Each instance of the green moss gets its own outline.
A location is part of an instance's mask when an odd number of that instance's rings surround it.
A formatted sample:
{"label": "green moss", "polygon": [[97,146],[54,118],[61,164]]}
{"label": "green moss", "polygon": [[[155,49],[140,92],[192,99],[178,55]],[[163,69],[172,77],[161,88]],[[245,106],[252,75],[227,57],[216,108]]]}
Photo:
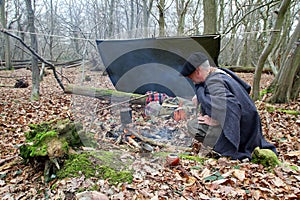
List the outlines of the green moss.
{"label": "green moss", "polygon": [[[177,155],[180,157],[178,158],[183,159],[191,160],[201,163],[199,164],[204,164],[204,162],[207,158],[196,156],[192,156],[185,153],[181,153]],[[153,155],[153,156],[158,157],[165,159],[170,153],[171,152],[155,152]]]}
{"label": "green moss", "polygon": [[156,152],[152,155],[156,157],[158,157],[165,158],[171,153],[167,152]]}
{"label": "green moss", "polygon": [[259,96],[260,94],[260,98],[261,97],[269,93],[272,93],[272,89],[268,88],[269,89],[265,89],[261,90]]}
{"label": "green moss", "polygon": [[40,124],[30,124],[29,126],[31,130],[25,134],[27,141],[31,141],[34,139],[36,140],[37,135],[42,135],[47,132],[51,131],[55,131],[60,137],[64,137],[71,146],[81,145],[80,135],[79,137],[78,132],[78,131],[82,129],[82,125],[78,123],[72,122],[71,121],[67,119],[67,120],[45,122]]}
{"label": "green moss", "polygon": [[117,152],[103,151],[95,151],[90,153],[102,163],[100,164],[107,165],[118,164],[120,165],[119,159],[115,159],[121,155],[116,151]]}
{"label": "green moss", "polygon": [[83,192],[87,190],[86,188],[82,188],[82,187],[78,189],[77,192],[78,193],[79,193]]}
{"label": "green moss", "polygon": [[64,152],[68,152],[69,150],[69,145],[67,141],[65,139],[63,142],[62,149]]}
{"label": "green moss", "polygon": [[266,105],[266,108],[268,112],[272,112],[277,111],[282,112],[288,114],[297,116],[300,115],[300,112],[296,110],[291,110],[279,108],[277,108],[274,106],[270,105]]}
{"label": "green moss", "polygon": [[290,110],[282,109],[278,109],[278,110],[287,114],[295,115],[296,116],[300,114],[300,112],[296,110]]}
{"label": "green moss", "polygon": [[84,144],[84,146],[89,147],[98,147],[99,143],[98,145],[97,140],[94,139],[94,135],[96,134],[92,133],[83,131],[79,131],[78,134],[80,137],[80,141],[81,139],[82,144]]}
{"label": "green moss", "polygon": [[97,166],[93,164],[90,160],[90,155],[86,154],[74,154],[70,155],[68,160],[65,161],[63,169],[59,170],[57,174],[57,176],[60,178],[71,177],[78,177],[82,175],[80,174],[84,174],[86,178],[93,177],[91,176],[95,175],[97,168]]}
{"label": "green moss", "polygon": [[46,156],[47,154],[47,145],[45,144],[37,146],[32,146],[28,148],[31,150],[30,155],[30,157],[33,157],[38,156],[36,157],[42,156]]}
{"label": "green moss", "polygon": [[268,112],[272,113],[273,112],[276,110],[275,107],[271,106],[267,106],[266,108]]}
{"label": "green moss", "polygon": [[52,128],[58,132],[60,137],[64,137],[70,146],[78,146],[82,145],[80,136],[79,135],[78,133],[81,129],[82,131],[82,124],[73,122],[67,119],[66,120],[58,121],[54,127]]}
{"label": "green moss", "polygon": [[268,149],[261,149],[258,147],[256,147],[252,153],[252,162],[257,164],[261,164],[265,167],[270,167],[272,168],[278,165],[281,165],[281,162],[279,161],[277,156],[272,150]]}
{"label": "green moss", "polygon": [[[70,155],[69,159],[65,161],[64,167],[58,171],[57,175],[59,178],[72,177],[79,177],[83,175],[87,178],[94,177],[98,178],[107,179],[110,183],[115,184],[122,182],[126,182],[131,183],[133,178],[132,172],[127,170],[120,171],[109,166],[105,164],[101,165],[102,161],[98,159],[100,156],[95,155],[95,153],[87,152],[89,153],[74,154]],[[110,158],[112,156],[109,151],[107,154]],[[110,161],[105,161],[108,163]]]}
{"label": "green moss", "polygon": [[134,161],[133,159],[129,157],[120,159],[124,152],[122,151],[118,151],[114,150],[113,152],[111,151],[97,150],[99,151],[95,151],[91,152],[91,155],[95,158],[98,165],[103,165],[108,166],[116,170],[121,170],[128,169]]}
{"label": "green moss", "polygon": [[39,132],[34,131],[34,135],[33,133],[29,133],[30,139],[25,141],[33,143],[30,145],[24,145],[20,147],[20,153],[21,157],[25,159],[26,162],[30,157],[40,157],[47,156],[48,151],[47,153],[48,144],[52,138],[57,138],[57,132],[53,131],[45,132]]}
{"label": "green moss", "polygon": [[20,146],[20,155],[25,161],[26,163],[27,161],[30,157],[31,151],[33,151],[29,148],[28,147],[27,145],[24,145]]}
{"label": "green moss", "polygon": [[299,171],[299,170],[298,166],[290,165],[287,166],[294,171],[297,171],[295,172]]}
{"label": "green moss", "polygon": [[133,179],[132,172],[130,171],[117,171],[111,168],[106,166],[102,166],[100,172],[102,176],[102,178],[107,179],[110,183],[115,184],[126,182],[131,183]]}
{"label": "green moss", "polygon": [[57,184],[56,183],[51,186],[51,190],[53,190],[57,188]]}
{"label": "green moss", "polygon": [[196,161],[200,163],[200,164],[204,164],[204,163],[206,159],[206,158],[201,157],[197,156],[192,156],[184,154],[181,154],[178,156],[182,159],[184,159]]}
{"label": "green moss", "polygon": [[73,147],[80,146],[81,142],[80,137],[76,131],[83,127],[68,120],[63,120],[59,121],[52,121],[46,122],[39,124],[29,124],[30,129],[31,130],[25,133],[26,141],[27,144],[22,146],[20,149],[20,155],[27,163],[29,158],[37,157],[54,156],[58,156],[58,157],[62,156],[68,152],[70,146]]}
{"label": "green moss", "polygon": [[31,130],[25,133],[26,141],[33,141],[37,134],[42,133],[43,133],[47,132],[51,130],[51,125],[50,127],[51,122],[44,122],[46,123],[36,124],[30,124],[29,126]]}

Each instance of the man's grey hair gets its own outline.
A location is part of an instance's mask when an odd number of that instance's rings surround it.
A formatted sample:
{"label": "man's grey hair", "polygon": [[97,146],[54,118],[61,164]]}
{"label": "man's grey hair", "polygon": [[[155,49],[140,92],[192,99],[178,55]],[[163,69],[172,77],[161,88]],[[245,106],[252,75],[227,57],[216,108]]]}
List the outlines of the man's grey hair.
{"label": "man's grey hair", "polygon": [[209,60],[206,60],[206,61],[202,63],[199,67],[200,67],[205,70],[209,70],[210,66]]}

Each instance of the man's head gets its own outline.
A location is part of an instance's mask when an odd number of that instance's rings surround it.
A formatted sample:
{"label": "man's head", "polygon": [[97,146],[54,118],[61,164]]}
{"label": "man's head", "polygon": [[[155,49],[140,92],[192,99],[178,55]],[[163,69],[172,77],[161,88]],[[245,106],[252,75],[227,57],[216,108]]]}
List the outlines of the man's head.
{"label": "man's head", "polygon": [[200,52],[196,52],[192,54],[191,54],[185,63],[181,72],[182,75],[191,79],[192,79],[195,84],[197,84],[203,82],[204,82],[206,77],[209,72],[210,66],[209,61],[207,57],[204,53]]}

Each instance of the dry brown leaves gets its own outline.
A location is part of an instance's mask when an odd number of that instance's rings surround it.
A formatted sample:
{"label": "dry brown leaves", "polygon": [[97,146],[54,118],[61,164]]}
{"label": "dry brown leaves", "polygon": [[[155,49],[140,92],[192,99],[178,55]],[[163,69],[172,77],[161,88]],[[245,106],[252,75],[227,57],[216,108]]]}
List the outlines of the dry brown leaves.
{"label": "dry brown leaves", "polygon": [[[36,102],[29,101],[31,88],[17,89],[6,87],[1,87],[0,98],[0,193],[1,199],[73,199],[76,192],[95,188],[112,199],[240,199],[300,199],[300,174],[299,170],[300,164],[300,139],[299,116],[292,115],[277,111],[268,112],[266,102],[256,102],[262,119],[264,134],[269,141],[276,145],[280,159],[284,164],[272,170],[266,169],[259,165],[248,162],[231,161],[221,157],[219,160],[207,159],[203,165],[195,161],[184,159],[180,159],[180,165],[173,167],[165,166],[165,158],[158,158],[151,156],[144,156],[131,151],[124,153],[124,156],[131,156],[136,160],[132,166],[134,173],[134,180],[131,184],[121,183],[116,186],[109,185],[108,180],[96,180],[92,178],[88,179],[84,177],[55,181],[50,184],[43,184],[42,171],[37,162],[30,165],[23,164],[18,156],[18,147],[25,142],[24,134],[28,129],[28,124],[67,118],[78,120],[88,125],[89,130],[95,133],[95,139],[102,140],[108,132],[119,128],[120,122],[118,117],[113,113],[117,110],[103,110],[95,115],[98,109],[110,105],[92,98],[64,95],[52,75],[45,76],[41,86],[41,99]],[[168,120],[163,120],[149,123],[143,119],[141,106],[133,109],[134,125],[151,131],[153,124],[160,126],[178,127],[182,125]],[[113,88],[108,78],[101,75],[101,73],[87,71],[92,80],[82,84],[105,88]],[[27,77],[31,87],[30,79],[31,72],[24,69],[13,71],[0,71],[0,76]],[[76,69],[63,70],[64,75],[73,83],[80,83],[81,72]],[[282,105],[272,105],[283,109],[300,110],[299,102]],[[0,78],[0,85],[14,85],[16,78]],[[262,81],[262,87],[267,86],[272,78],[272,75],[264,75]],[[253,77],[249,74],[238,74],[245,80],[251,83]],[[295,166],[292,170],[290,166]],[[159,147],[156,151],[160,151]]]}

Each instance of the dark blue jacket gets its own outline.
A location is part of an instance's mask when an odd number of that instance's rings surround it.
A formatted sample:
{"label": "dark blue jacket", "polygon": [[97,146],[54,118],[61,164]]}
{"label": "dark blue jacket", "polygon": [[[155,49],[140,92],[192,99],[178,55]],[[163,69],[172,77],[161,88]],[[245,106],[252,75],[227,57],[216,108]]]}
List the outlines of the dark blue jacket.
{"label": "dark blue jacket", "polygon": [[222,132],[214,147],[214,150],[224,156],[228,156],[234,159],[242,159],[247,158],[251,159],[251,154],[255,147],[266,148],[270,149],[277,153],[274,145],[271,144],[266,141],[262,134],[262,130],[260,118],[255,105],[248,93],[250,92],[251,87],[232,72],[227,69],[226,73],[221,71],[209,74],[204,83],[198,84],[196,86],[196,92],[198,100],[201,106],[202,115],[207,115],[220,122],[222,128]]}

